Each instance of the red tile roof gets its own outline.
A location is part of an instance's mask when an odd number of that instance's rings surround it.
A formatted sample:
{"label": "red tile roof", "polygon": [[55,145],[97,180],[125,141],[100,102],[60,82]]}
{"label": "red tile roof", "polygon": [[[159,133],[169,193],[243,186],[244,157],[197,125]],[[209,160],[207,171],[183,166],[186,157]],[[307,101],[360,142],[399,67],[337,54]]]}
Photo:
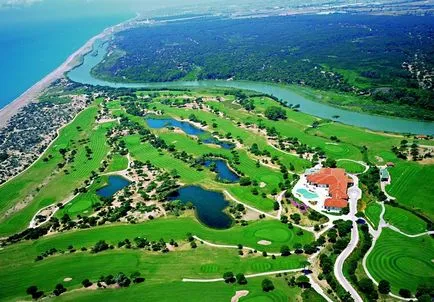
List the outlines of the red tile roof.
{"label": "red tile roof", "polygon": [[340,208],[344,208],[348,205],[348,201],[342,199],[329,198],[325,200],[324,206],[327,207]]}
{"label": "red tile roof", "polygon": [[342,208],[346,207],[348,203],[347,201],[348,197],[347,193],[348,183],[352,183],[352,180],[348,178],[346,174],[344,169],[336,168],[323,168],[318,172],[307,176],[308,182],[314,184],[321,184],[329,186],[329,193],[331,198],[326,199],[325,203],[325,207],[331,207]]}

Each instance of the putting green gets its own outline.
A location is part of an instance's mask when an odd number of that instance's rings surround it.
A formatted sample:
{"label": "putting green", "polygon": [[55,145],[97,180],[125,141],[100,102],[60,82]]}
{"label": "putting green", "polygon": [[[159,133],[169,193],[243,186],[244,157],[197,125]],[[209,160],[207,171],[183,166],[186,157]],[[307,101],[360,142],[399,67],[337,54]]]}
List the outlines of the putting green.
{"label": "putting green", "polygon": [[254,234],[255,237],[262,240],[276,241],[280,242],[289,241],[291,236],[289,235],[292,233],[286,232],[286,231],[282,229],[272,228],[265,228],[263,229],[257,230]]}
{"label": "putting green", "polygon": [[384,279],[390,282],[393,292],[396,293],[402,288],[408,288],[414,293],[419,284],[433,284],[434,280],[434,267],[432,263],[432,259],[434,254],[434,240],[427,236],[412,238],[407,237],[385,227],[382,232],[373,250],[367,259],[367,266],[369,271],[377,281]]}

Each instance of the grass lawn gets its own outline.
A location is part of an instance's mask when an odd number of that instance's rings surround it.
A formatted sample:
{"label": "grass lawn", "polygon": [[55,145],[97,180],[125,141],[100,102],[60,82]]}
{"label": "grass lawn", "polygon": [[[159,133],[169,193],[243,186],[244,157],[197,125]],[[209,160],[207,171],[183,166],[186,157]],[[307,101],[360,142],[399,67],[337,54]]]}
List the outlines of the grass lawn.
{"label": "grass lawn", "polygon": [[366,168],[362,165],[358,163],[350,161],[341,160],[337,162],[337,166],[346,170],[346,172],[351,173],[362,173],[365,169]]}
{"label": "grass lawn", "polygon": [[408,211],[404,209],[399,208],[388,205],[386,205],[386,209],[384,217],[385,221],[394,226],[398,228],[402,231],[409,234],[415,234],[422,233],[427,231],[427,223],[415,215]]}
{"label": "grass lawn", "polygon": [[404,236],[392,230],[385,228],[377,241],[374,249],[369,256],[367,260],[367,266],[369,271],[377,281],[384,279],[389,281],[392,287],[392,291],[396,293],[402,288],[410,289],[414,295],[417,285],[424,284],[433,284],[434,280],[434,267],[432,263],[432,258],[434,254],[434,241],[431,237],[427,236],[412,238]]}
{"label": "grass lawn", "polygon": [[431,219],[434,219],[434,203],[432,202],[434,194],[434,186],[430,180],[432,180],[434,173],[434,165],[422,165],[417,163],[400,161],[394,168],[389,169],[391,176],[391,184],[386,187],[387,192],[396,198],[398,202],[408,207],[419,210],[425,214]]}
{"label": "grass lawn", "polygon": [[375,202],[371,202],[365,209],[365,214],[373,224],[375,228],[378,228],[378,226],[380,219],[380,215],[382,210],[382,206],[379,204]]}

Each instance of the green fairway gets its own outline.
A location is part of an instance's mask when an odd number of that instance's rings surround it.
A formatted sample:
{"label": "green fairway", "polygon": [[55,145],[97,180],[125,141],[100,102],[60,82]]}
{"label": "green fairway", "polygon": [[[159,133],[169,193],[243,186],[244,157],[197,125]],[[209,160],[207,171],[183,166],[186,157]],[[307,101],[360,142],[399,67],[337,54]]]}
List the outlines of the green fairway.
{"label": "green fairway", "polygon": [[377,281],[384,279],[390,282],[393,292],[396,293],[402,288],[410,289],[414,294],[418,285],[423,284],[433,284],[434,280],[434,267],[432,264],[432,257],[434,254],[434,240],[428,236],[413,238],[406,237],[390,229],[384,228],[371,254],[368,256],[367,263],[368,270]]}
{"label": "green fairway", "polygon": [[[212,302],[219,301],[229,301],[236,291],[241,290],[249,290],[248,296],[240,299],[239,301],[264,301],[277,302],[300,301],[296,299],[301,294],[301,289],[297,287],[290,287],[284,282],[283,278],[277,278],[273,276],[269,276],[276,288],[273,292],[264,293],[261,287],[262,277],[254,278],[248,280],[248,284],[243,286],[239,285],[227,284],[223,282],[203,283],[192,283],[177,281],[169,282],[162,284],[157,284],[145,281],[144,283],[130,287],[126,289],[91,291],[78,291],[60,296],[57,300],[64,301],[95,301],[95,299],[107,301],[118,301],[126,298],[130,300],[141,300],[145,296],[148,300],[169,302],[176,301],[189,301],[187,302],[206,301]],[[313,297],[317,299],[318,295],[315,297],[316,292],[308,296]],[[305,301],[322,301],[324,300],[302,300]]]}
{"label": "green fairway", "polygon": [[341,160],[337,162],[337,167],[345,169],[347,173],[361,173],[365,171],[365,167],[362,165],[358,163],[350,161],[345,160]]}
{"label": "green fairway", "polygon": [[410,234],[417,234],[422,233],[427,231],[427,223],[415,215],[408,211],[403,209],[387,205],[386,206],[386,211],[384,217],[385,221],[390,224],[400,229],[402,232]]}
{"label": "green fairway", "polygon": [[373,202],[369,204],[368,205],[365,209],[365,214],[369,219],[370,222],[372,222],[375,228],[378,228],[378,226],[380,219],[380,215],[382,210],[382,206],[380,204]]}
{"label": "green fairway", "polygon": [[395,167],[389,170],[392,181],[391,185],[387,186],[386,189],[388,193],[396,198],[399,203],[411,208],[420,210],[433,220],[434,217],[434,204],[432,201],[432,196],[434,196],[434,187],[431,180],[434,174],[434,165],[423,165],[411,162],[400,162]]}
{"label": "green fairway", "polygon": [[[137,270],[141,272],[151,284],[162,282],[172,282],[186,277],[193,278],[212,278],[219,277],[226,271],[231,270],[235,272],[253,273],[303,267],[304,256],[292,255],[288,257],[279,257],[275,260],[262,257],[260,253],[239,259],[237,249],[217,248],[210,248],[198,242],[199,247],[193,251],[188,244],[176,251],[166,254],[145,252],[137,250],[117,249],[96,254],[80,251],[70,254],[51,256],[41,261],[33,262],[36,256],[53,247],[59,250],[67,250],[68,245],[72,245],[77,249],[84,247],[89,248],[99,240],[104,240],[116,246],[118,241],[139,236],[154,240],[163,238],[167,241],[172,238],[178,241],[185,241],[187,231],[196,234],[202,238],[215,243],[230,244],[241,244],[270,251],[278,251],[281,244],[307,243],[314,239],[310,233],[299,237],[278,221],[259,221],[246,227],[237,227],[222,231],[212,230],[203,226],[190,218],[181,218],[177,219],[161,219],[143,224],[131,225],[112,225],[54,235],[46,237],[34,242],[25,242],[8,247],[0,251],[0,278],[4,281],[0,287],[3,297],[22,297],[26,287],[34,284],[46,291],[65,278],[72,278],[72,281],[64,285],[75,287],[85,278],[96,279],[102,274],[114,274],[120,271],[129,274]],[[262,247],[255,242],[266,237],[274,241],[272,245]],[[268,233],[276,235],[269,238]],[[43,273],[44,279],[38,278]]]}
{"label": "green fairway", "polygon": [[115,153],[112,158],[107,168],[107,172],[111,172],[120,171],[128,168],[128,159],[124,156],[121,155],[117,153]]}
{"label": "green fairway", "polygon": [[[111,127],[111,123],[98,125],[94,122],[97,111],[97,107],[93,105],[80,113],[74,121],[62,130],[60,135],[49,149],[44,153],[43,157],[50,155],[54,157],[47,162],[41,159],[27,171],[0,188],[0,215],[15,204],[23,200],[26,196],[33,195],[32,202],[22,209],[2,220],[0,226],[0,236],[6,236],[20,231],[27,226],[32,216],[41,208],[61,201],[71,195],[74,189],[82,185],[83,181],[89,177],[92,171],[97,171],[102,161],[106,156],[108,151],[105,137],[106,129]],[[77,151],[74,162],[66,164],[59,173],[53,173],[58,163],[62,162],[62,157],[59,152],[60,148],[69,148]],[[93,151],[92,156],[89,160],[86,155],[85,145]]]}

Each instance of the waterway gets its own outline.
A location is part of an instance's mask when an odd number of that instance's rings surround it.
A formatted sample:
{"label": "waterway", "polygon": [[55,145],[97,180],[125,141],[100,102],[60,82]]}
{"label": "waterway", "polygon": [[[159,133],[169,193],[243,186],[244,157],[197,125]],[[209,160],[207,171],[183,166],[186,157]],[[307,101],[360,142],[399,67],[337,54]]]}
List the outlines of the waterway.
{"label": "waterway", "polygon": [[102,61],[107,51],[108,44],[97,41],[93,47],[98,50],[97,55],[86,55],[83,64],[71,71],[68,75],[71,80],[84,84],[106,86],[117,88],[184,88],[189,87],[193,88],[197,87],[206,88],[224,87],[242,89],[246,89],[262,93],[273,95],[278,98],[289,104],[300,104],[299,110],[307,114],[323,118],[331,119],[335,116],[339,116],[339,122],[346,124],[367,128],[373,130],[392,132],[422,134],[434,134],[434,122],[427,122],[380,116],[346,110],[313,101],[306,98],[296,93],[289,88],[281,85],[271,84],[258,82],[240,81],[224,81],[220,80],[208,81],[184,81],[157,83],[119,83],[111,82],[95,78],[90,73],[92,68]]}

